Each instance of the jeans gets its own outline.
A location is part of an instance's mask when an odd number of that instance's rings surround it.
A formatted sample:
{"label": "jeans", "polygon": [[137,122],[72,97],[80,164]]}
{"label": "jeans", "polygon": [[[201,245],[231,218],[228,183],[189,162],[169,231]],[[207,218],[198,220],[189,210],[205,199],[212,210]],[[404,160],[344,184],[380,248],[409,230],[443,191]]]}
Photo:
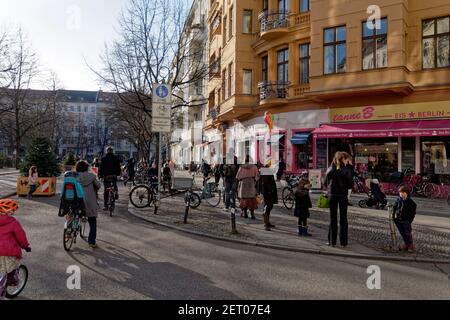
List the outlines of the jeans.
{"label": "jeans", "polygon": [[225,207],[226,209],[231,208],[229,207],[235,208],[236,195],[237,185],[237,180],[235,179],[230,180],[226,179],[225,179]]}
{"label": "jeans", "polygon": [[394,220],[395,223],[404,241],[405,245],[409,246],[413,244],[412,234],[412,230],[411,223],[408,221]]}
{"label": "jeans", "polygon": [[348,199],[347,195],[341,195],[337,196],[333,194],[330,198],[330,224],[328,236],[328,239],[331,245],[336,245],[337,239],[338,221],[337,223],[338,208],[339,206],[340,222],[340,231],[339,235],[340,239],[340,244],[344,246],[348,245],[348,224],[347,215],[348,203]]}
{"label": "jeans", "polygon": [[29,185],[29,191],[28,195],[30,198],[37,189],[37,185],[33,184],[31,185]]}
{"label": "jeans", "polygon": [[96,244],[97,228],[97,218],[95,217],[88,217],[88,221],[90,229],[89,231],[88,242],[90,244]]}
{"label": "jeans", "polygon": [[108,189],[111,183],[112,183],[114,187],[114,189],[116,193],[116,199],[117,201],[118,190],[117,183],[117,179],[113,180],[104,181],[104,207],[107,207],[108,205],[108,194],[107,187]]}

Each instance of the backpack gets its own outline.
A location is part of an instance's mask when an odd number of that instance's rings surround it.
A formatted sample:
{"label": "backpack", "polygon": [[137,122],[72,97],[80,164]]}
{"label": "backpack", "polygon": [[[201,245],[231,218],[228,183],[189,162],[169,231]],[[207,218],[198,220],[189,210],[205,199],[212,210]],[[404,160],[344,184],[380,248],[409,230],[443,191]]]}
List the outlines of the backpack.
{"label": "backpack", "polygon": [[84,190],[80,182],[76,179],[76,175],[72,173],[66,173],[63,183],[61,194],[61,199],[59,211],[58,216],[62,217],[68,214],[70,210],[74,211],[83,215],[85,212],[84,196],[85,198]]}
{"label": "backpack", "polygon": [[223,171],[224,177],[228,178],[232,178],[236,177],[237,171],[237,169],[235,165],[225,165],[223,169]]}

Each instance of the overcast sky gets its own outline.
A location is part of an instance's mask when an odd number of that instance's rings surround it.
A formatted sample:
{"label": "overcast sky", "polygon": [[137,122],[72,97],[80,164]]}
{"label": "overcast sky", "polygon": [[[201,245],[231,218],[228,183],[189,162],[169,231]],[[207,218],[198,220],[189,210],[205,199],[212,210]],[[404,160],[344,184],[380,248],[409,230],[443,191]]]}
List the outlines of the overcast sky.
{"label": "overcast sky", "polygon": [[122,9],[128,1],[124,0],[0,0],[0,25],[4,27],[20,26],[31,41],[34,48],[38,54],[42,65],[51,69],[57,73],[65,89],[82,90],[96,90],[100,88],[95,76],[87,67],[84,60],[95,67],[99,67],[99,56],[104,46],[105,42],[109,42],[116,37],[117,19]]}

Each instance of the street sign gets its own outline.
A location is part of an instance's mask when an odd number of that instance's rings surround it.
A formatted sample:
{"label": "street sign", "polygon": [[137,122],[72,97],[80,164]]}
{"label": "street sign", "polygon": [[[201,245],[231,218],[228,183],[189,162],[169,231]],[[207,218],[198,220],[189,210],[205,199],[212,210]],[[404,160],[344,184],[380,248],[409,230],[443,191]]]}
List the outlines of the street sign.
{"label": "street sign", "polygon": [[171,105],[167,104],[163,104],[153,103],[152,108],[152,117],[162,118],[166,118],[170,119],[171,115]]}
{"label": "street sign", "polygon": [[153,84],[153,89],[152,102],[155,103],[163,103],[170,104],[171,102],[171,86],[166,84],[155,84],[154,86]]}
{"label": "street sign", "polygon": [[152,128],[152,132],[161,132],[170,133],[171,131],[171,121],[169,117],[169,119],[152,117],[152,124],[151,122]]}

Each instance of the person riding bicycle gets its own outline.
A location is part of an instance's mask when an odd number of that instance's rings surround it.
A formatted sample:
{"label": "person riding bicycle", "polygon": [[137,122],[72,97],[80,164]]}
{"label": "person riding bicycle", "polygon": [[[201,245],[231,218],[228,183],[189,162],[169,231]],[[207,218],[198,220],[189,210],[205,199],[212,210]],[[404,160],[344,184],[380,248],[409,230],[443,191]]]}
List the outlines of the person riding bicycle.
{"label": "person riding bicycle", "polygon": [[116,193],[116,200],[118,199],[118,195],[117,178],[121,173],[121,166],[120,159],[115,155],[112,147],[109,147],[106,149],[107,153],[101,160],[99,171],[99,178],[103,179],[104,185],[104,206],[103,210],[108,210],[108,193],[106,191],[112,182],[114,189]]}
{"label": "person riding bicycle", "polygon": [[19,222],[14,218],[12,216],[19,207],[15,200],[7,199],[0,200],[0,301],[6,296],[6,286],[16,286],[18,282],[18,276],[17,272],[20,265],[20,260],[22,257],[22,249],[29,251],[29,243],[25,231]]}

